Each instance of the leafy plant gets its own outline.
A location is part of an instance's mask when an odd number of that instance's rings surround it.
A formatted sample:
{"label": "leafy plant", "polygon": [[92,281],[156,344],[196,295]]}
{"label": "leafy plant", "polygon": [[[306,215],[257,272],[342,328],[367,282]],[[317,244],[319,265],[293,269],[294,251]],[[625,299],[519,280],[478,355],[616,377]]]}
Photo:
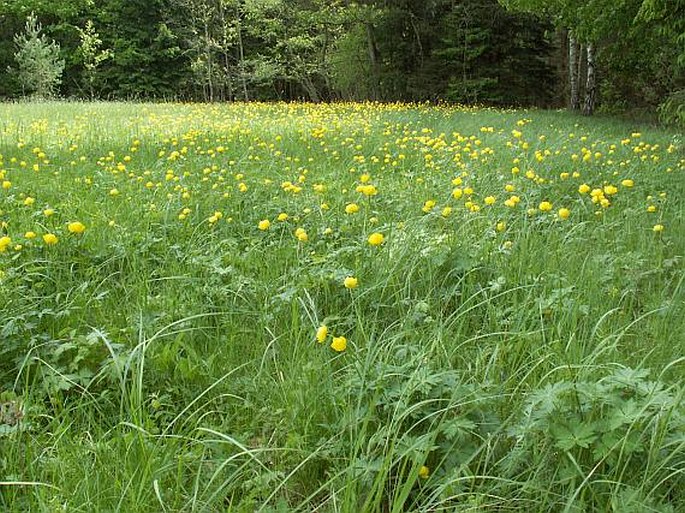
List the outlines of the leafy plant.
{"label": "leafy plant", "polygon": [[570,504],[580,500],[595,510],[607,510],[610,504],[624,503],[630,486],[642,497],[657,504],[663,504],[679,495],[685,483],[684,476],[671,471],[685,464],[685,407],[682,390],[667,387],[661,382],[648,380],[649,370],[620,368],[600,380],[555,381],[529,394],[525,406],[525,415],[508,431],[516,445],[505,463],[511,476],[535,471],[537,481],[547,475],[549,489],[567,490],[566,497],[559,497]]}

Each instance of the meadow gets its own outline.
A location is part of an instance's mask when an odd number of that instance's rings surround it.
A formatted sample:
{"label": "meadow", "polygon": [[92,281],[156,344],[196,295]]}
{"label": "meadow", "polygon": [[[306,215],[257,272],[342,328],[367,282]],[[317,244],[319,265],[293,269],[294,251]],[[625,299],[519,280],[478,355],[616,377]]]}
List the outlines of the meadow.
{"label": "meadow", "polygon": [[682,135],[610,119],[579,117],[563,112],[394,104],[191,104],[25,103],[0,106],[0,510],[54,512],[593,512],[685,512],[685,273],[685,158]]}

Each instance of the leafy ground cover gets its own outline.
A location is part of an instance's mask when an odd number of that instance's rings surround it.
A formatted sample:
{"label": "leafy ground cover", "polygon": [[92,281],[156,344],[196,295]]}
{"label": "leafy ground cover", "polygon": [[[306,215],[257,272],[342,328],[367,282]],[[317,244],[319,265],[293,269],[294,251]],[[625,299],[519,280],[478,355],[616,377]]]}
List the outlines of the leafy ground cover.
{"label": "leafy ground cover", "polygon": [[604,119],[584,119],[559,112],[494,110],[403,104],[236,104],[228,105],[44,103],[0,105],[0,508],[10,511],[209,511],[252,512],[557,511],[676,512],[685,509],[684,293],[685,217],[683,202],[685,161],[681,136]]}

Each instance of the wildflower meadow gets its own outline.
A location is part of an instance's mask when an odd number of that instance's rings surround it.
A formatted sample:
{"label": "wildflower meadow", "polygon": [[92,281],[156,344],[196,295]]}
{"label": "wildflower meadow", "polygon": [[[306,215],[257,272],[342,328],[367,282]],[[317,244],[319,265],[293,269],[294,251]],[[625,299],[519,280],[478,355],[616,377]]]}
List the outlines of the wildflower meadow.
{"label": "wildflower meadow", "polygon": [[681,134],[613,119],[582,117],[565,112],[455,107],[450,105],[355,103],[321,104],[293,103],[171,104],[44,102],[0,105],[0,510],[54,512],[567,512],[685,512],[685,156]]}

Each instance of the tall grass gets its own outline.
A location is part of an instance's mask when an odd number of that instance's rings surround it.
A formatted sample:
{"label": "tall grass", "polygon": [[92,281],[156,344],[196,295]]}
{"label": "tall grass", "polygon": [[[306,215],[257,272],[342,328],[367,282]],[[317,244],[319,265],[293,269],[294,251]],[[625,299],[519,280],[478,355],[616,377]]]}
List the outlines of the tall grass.
{"label": "tall grass", "polygon": [[[378,104],[301,104],[167,105],[88,103],[0,104],[0,238],[0,354],[0,508],[8,511],[349,512],[460,511],[487,512],[680,511],[685,508],[684,300],[683,154],[681,136],[606,119],[575,118],[565,113]],[[346,337],[344,351],[329,347],[334,337]],[[68,222],[84,223],[84,233],[70,233]],[[369,245],[368,236],[383,233],[383,244]],[[358,286],[346,289],[345,277],[356,277]],[[59,237],[55,245],[42,240],[48,232]],[[583,183],[596,192],[578,192]],[[317,341],[320,326],[329,332]],[[359,212],[345,213],[352,202]]]}

